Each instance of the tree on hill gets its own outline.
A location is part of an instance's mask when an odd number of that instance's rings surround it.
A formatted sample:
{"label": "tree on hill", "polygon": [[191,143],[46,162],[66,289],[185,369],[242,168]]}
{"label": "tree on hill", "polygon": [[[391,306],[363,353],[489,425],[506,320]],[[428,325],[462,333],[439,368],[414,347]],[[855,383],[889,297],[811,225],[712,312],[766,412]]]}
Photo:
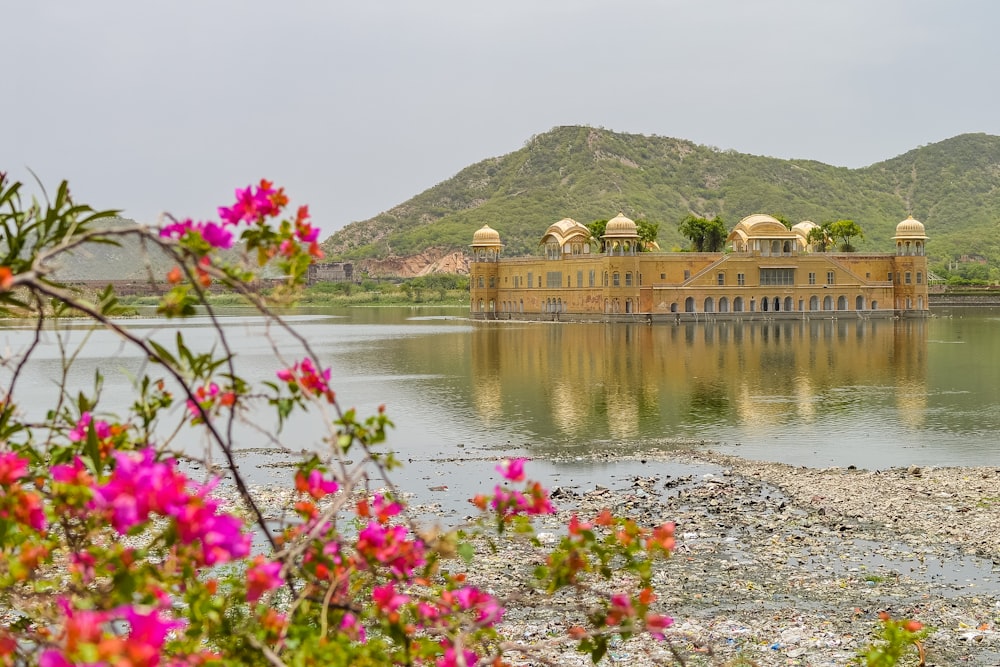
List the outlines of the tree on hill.
{"label": "tree on hill", "polygon": [[854,252],[855,249],[851,242],[854,237],[864,238],[864,233],[860,226],[852,220],[846,219],[829,223],[827,226],[830,236],[841,241],[839,250],[843,252]]}
{"label": "tree on hill", "polygon": [[679,224],[679,232],[691,241],[693,252],[718,252],[723,249],[728,231],[723,221],[719,216],[709,219],[688,215]]}

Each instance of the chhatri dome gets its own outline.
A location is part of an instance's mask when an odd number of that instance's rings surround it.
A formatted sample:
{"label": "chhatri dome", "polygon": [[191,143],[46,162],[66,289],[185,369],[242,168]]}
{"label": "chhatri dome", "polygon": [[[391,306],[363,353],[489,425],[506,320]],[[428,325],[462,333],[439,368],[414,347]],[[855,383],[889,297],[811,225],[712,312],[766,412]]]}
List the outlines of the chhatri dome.
{"label": "chhatri dome", "polygon": [[896,234],[894,239],[919,239],[926,240],[925,226],[909,214],[908,218],[900,222],[896,227]]}
{"label": "chhatri dome", "polygon": [[604,238],[635,238],[639,235],[636,223],[620,212],[617,216],[608,221],[605,228]]}
{"label": "chhatri dome", "polygon": [[486,224],[474,233],[472,246],[488,246],[501,245],[500,233]]}
{"label": "chhatri dome", "polygon": [[908,218],[900,222],[896,227],[896,233],[893,239],[896,243],[897,255],[925,255],[925,245],[927,238],[924,225],[909,214]]}

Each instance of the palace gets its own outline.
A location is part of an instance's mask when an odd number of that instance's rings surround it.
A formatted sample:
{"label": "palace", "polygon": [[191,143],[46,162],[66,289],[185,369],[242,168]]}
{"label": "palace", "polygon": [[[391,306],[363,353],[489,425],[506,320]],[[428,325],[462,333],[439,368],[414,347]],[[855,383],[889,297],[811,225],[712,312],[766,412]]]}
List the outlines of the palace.
{"label": "palace", "polygon": [[501,235],[487,224],[474,233],[470,266],[471,316],[478,319],[646,321],[862,317],[924,317],[929,315],[925,225],[910,217],[896,225],[896,254],[814,252],[807,235],[818,225],[807,220],[788,228],[772,216],[754,213],[740,221],[727,237],[727,252],[644,252],[635,222],[620,214],[608,222],[603,236],[596,240],[585,225],[567,218],[550,225],[541,240],[544,255],[501,259]]}

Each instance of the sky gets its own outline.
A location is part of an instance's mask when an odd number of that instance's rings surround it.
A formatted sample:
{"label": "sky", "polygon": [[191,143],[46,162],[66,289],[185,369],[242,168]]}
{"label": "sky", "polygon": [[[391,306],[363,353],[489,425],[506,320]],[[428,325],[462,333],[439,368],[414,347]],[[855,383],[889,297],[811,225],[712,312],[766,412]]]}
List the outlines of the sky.
{"label": "sky", "polygon": [[265,177],[285,187],[294,205],[307,204],[325,236],[352,221],[368,219],[451,177],[470,164],[518,150],[533,136],[562,125],[590,125],[615,131],[680,138],[726,150],[859,168],[966,132],[1000,133],[1000,3],[990,0],[435,0],[175,0],[166,3],[125,0],[16,0],[0,4],[0,171],[51,189],[66,178],[77,200],[151,224],[165,212],[180,218],[212,219],[218,206],[232,202],[233,190]]}

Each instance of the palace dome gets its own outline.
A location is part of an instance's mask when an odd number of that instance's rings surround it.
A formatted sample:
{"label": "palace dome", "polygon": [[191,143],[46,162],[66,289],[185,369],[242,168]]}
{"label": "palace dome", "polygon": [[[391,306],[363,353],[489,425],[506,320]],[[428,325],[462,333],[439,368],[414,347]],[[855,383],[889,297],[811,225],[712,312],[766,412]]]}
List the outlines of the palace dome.
{"label": "palace dome", "polygon": [[617,216],[608,221],[606,225],[604,238],[634,238],[638,236],[638,230],[635,222],[627,217],[621,211]]}
{"label": "palace dome", "polygon": [[472,246],[497,246],[501,245],[501,240],[498,232],[487,224],[486,224],[474,233]]}
{"label": "palace dome", "polygon": [[926,239],[926,234],[924,225],[910,215],[907,219],[900,222],[896,227],[896,234],[894,238],[913,238]]}

